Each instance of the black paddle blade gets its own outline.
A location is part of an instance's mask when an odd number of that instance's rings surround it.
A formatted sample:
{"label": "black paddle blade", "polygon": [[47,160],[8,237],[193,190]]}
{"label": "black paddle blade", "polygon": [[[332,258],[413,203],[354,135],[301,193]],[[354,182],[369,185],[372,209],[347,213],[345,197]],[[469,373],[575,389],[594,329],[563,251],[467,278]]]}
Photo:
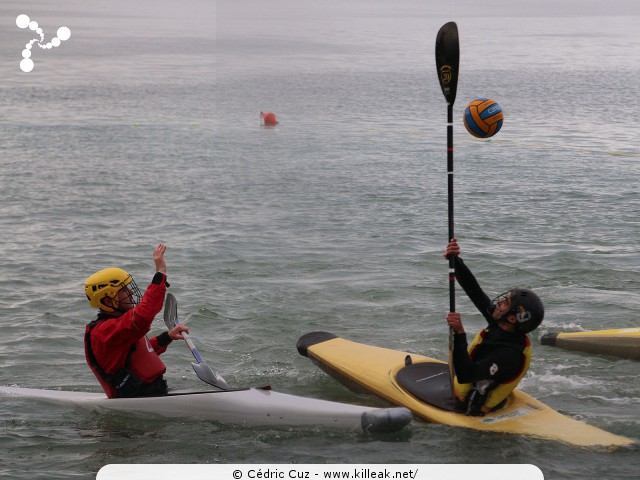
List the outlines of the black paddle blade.
{"label": "black paddle blade", "polygon": [[177,302],[172,293],[168,293],[166,297],[164,308],[164,321],[168,329],[171,330],[175,325],[175,321],[178,317],[177,312]]}
{"label": "black paddle blade", "polygon": [[459,67],[459,41],[457,24],[454,22],[448,22],[440,28],[436,37],[435,52],[436,63],[439,81],[443,93],[448,104],[453,105],[456,97]]}

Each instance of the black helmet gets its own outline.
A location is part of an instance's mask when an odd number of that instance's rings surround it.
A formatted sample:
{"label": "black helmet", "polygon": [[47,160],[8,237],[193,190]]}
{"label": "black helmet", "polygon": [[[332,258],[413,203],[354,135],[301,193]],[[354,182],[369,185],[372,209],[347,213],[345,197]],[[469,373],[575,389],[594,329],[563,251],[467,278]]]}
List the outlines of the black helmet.
{"label": "black helmet", "polygon": [[516,330],[524,333],[528,333],[536,329],[542,323],[544,316],[544,307],[539,297],[532,291],[528,289],[515,288],[500,295],[494,299],[490,308],[490,312],[494,310],[501,299],[510,298],[510,309],[497,321],[505,321],[509,315],[514,315],[517,321],[515,325]]}

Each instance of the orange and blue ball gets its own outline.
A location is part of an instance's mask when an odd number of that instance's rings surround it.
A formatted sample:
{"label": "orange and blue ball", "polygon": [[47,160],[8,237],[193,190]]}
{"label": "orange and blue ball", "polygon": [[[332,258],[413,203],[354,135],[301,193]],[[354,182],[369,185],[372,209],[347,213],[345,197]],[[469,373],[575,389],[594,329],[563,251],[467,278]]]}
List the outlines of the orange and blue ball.
{"label": "orange and blue ball", "polygon": [[479,138],[488,138],[494,136],[501,128],[503,124],[503,112],[501,107],[498,103],[491,99],[483,98],[478,98],[470,102],[465,109],[463,120],[464,120],[464,125],[468,132],[472,135]]}

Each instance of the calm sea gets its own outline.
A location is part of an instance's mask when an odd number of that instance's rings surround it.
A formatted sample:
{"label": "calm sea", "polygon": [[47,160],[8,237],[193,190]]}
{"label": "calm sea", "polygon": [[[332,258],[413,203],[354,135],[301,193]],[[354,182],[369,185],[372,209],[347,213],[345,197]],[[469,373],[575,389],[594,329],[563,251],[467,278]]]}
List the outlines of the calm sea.
{"label": "calm sea", "polygon": [[[443,319],[448,308],[447,262],[440,255],[447,241],[446,106],[435,75],[434,44],[438,27],[454,18],[460,30],[461,64],[455,115],[455,222],[465,260],[490,295],[516,285],[534,288],[544,298],[548,314],[543,328],[532,335],[535,359],[521,389],[559,411],[618,434],[640,439],[639,362],[572,352],[538,345],[542,333],[638,326],[640,311],[640,146],[640,6],[634,1],[501,2],[441,1],[227,1],[183,0],[179,2],[3,0],[0,9],[0,313],[0,384],[39,388],[100,391],[82,355],[83,326],[95,316],[84,299],[83,282],[93,271],[119,265],[145,286],[153,274],[152,248],[165,241],[171,290],[202,354],[234,386],[271,384],[275,390],[337,401],[382,405],[381,401],[352,394],[296,353],[295,342],[306,331],[325,330],[358,341],[446,359],[448,330]],[[0,413],[0,477],[10,479],[91,478],[106,463],[532,463],[549,479],[637,479],[639,452],[599,453],[516,436],[482,433],[416,422],[401,434],[377,437],[322,431],[250,429],[189,420],[173,421],[91,413],[3,398]],[[495,98],[505,110],[505,127],[492,141],[478,141],[465,132],[461,119],[465,104],[479,96]],[[33,50],[34,71],[20,72],[21,51],[36,33],[15,26],[19,13],[38,21],[47,40],[63,25],[72,35],[57,48]],[[205,386],[192,374],[189,350],[177,343],[164,355],[172,387],[197,389]],[[459,290],[457,304],[471,333],[481,328],[483,321]],[[273,130],[260,127],[259,111],[274,111],[281,123]],[[159,318],[152,331],[164,330]]]}

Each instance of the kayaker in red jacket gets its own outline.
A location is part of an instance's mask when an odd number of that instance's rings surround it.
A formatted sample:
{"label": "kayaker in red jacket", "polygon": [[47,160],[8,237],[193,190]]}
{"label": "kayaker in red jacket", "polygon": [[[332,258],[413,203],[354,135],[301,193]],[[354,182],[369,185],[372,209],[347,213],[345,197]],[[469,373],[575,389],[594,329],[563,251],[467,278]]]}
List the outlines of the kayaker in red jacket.
{"label": "kayaker in red jacket", "polygon": [[132,276],[120,268],[108,268],[91,275],[85,283],[85,292],[91,306],[99,309],[97,319],[89,323],[85,330],[85,354],[87,362],[109,398],[165,395],[167,392],[167,384],[163,376],[167,368],[159,357],[173,340],[182,339],[181,331],[188,332],[188,327],[180,323],[170,330],[150,339],[146,336],[155,317],[162,309],[167,286],[165,254],[166,245],[160,243],[153,252],[156,272],[150,284],[142,296]]}

